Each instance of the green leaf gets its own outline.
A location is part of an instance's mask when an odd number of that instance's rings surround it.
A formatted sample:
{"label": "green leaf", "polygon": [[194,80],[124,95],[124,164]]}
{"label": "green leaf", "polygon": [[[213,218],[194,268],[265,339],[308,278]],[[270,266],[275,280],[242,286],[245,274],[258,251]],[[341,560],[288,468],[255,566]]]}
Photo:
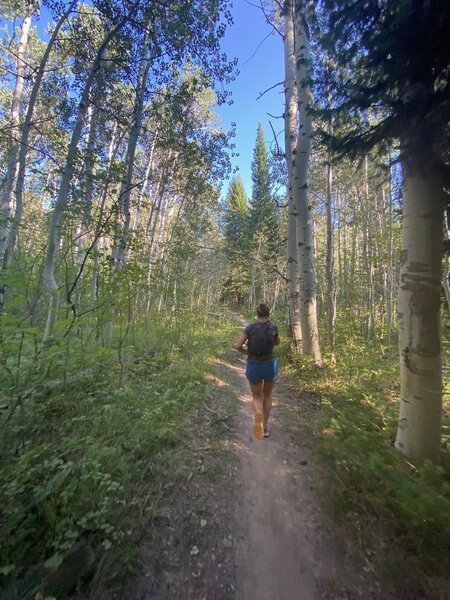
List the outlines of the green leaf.
{"label": "green leaf", "polygon": [[63,555],[57,553],[45,561],[44,566],[52,570],[55,570],[62,564],[63,560]]}

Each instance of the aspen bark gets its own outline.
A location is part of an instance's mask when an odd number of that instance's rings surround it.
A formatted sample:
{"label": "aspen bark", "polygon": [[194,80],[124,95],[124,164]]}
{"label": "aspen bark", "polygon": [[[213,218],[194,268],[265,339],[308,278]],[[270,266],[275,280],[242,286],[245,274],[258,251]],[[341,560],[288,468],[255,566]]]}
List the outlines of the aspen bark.
{"label": "aspen bark", "polygon": [[293,5],[289,1],[286,6],[284,38],[285,73],[285,111],[284,115],[285,125],[285,153],[288,176],[288,221],[287,244],[288,288],[288,298],[289,318],[288,323],[289,329],[288,334],[292,339],[297,352],[302,352],[302,336],[300,320],[299,287],[299,280],[297,246],[297,215],[293,193],[293,162],[295,158],[297,131],[297,102],[295,60],[294,25]]}
{"label": "aspen bark", "polygon": [[334,271],[334,238],[332,185],[333,179],[333,167],[331,153],[328,153],[327,170],[327,237],[326,260],[327,296],[328,338],[329,343],[332,350],[334,349],[335,343],[336,304],[336,295]]}
{"label": "aspen bark", "polygon": [[73,175],[76,153],[88,109],[90,93],[98,72],[101,67],[101,62],[112,38],[130,17],[124,17],[105,37],[98,51],[86,81],[78,107],[78,111],[67,154],[57,199],[52,215],[47,243],[46,257],[43,276],[45,286],[50,294],[50,302],[43,340],[44,344],[49,343],[54,336],[60,301],[60,295],[55,273],[55,257],[58,239],[58,232],[61,220],[67,205],[70,185]]}
{"label": "aspen bark", "polygon": [[386,293],[387,323],[387,344],[390,345],[391,341],[393,314],[393,209],[392,190],[391,173],[389,169],[388,210],[389,217],[388,232],[388,265],[387,270]]}
{"label": "aspen bark", "polygon": [[306,6],[304,0],[296,0],[295,29],[296,77],[298,98],[299,124],[295,158],[293,162],[294,198],[297,211],[297,233],[300,291],[300,313],[304,353],[313,355],[316,365],[322,364],[317,321],[317,280],[313,239],[312,216],[312,207],[309,201],[308,192],[308,169],[311,150],[312,126],[312,119],[307,107],[311,104],[311,91],[309,83],[311,62],[310,55],[310,46],[306,22]]}
{"label": "aspen bark", "polygon": [[372,223],[369,196],[368,165],[368,158],[366,154],[365,158],[364,175],[364,198],[363,221],[363,255],[367,277],[367,286],[366,307],[367,311],[366,320],[366,338],[371,339],[376,338],[376,326],[375,311],[373,262],[372,258],[373,246],[373,239],[371,233],[371,229]]}
{"label": "aspen bark", "polygon": [[434,178],[432,173],[421,173],[417,166],[404,161],[402,244],[399,289],[398,294],[398,315],[401,393],[399,420],[395,447],[412,460],[428,459],[437,464],[440,455],[442,388],[440,335],[440,299],[443,217],[445,194],[438,178]]}
{"label": "aspen bark", "polygon": [[149,155],[148,159],[144,177],[144,181],[139,193],[138,203],[134,220],[132,227],[135,229],[139,228],[141,223],[143,204],[145,197],[150,181],[153,176],[154,164],[154,158],[156,143],[158,134],[159,133],[155,132],[150,146]]}
{"label": "aspen bark", "polygon": [[148,23],[143,41],[142,51],[138,74],[133,122],[128,143],[125,162],[126,173],[121,186],[118,205],[119,205],[119,215],[118,230],[112,254],[113,262],[116,269],[120,268],[123,263],[128,239],[131,219],[130,204],[131,190],[137,144],[142,126],[142,120],[144,104],[144,99],[147,81],[153,57],[149,52],[150,30],[150,26]]}
{"label": "aspen bark", "polygon": [[29,140],[31,129],[33,116],[36,103],[50,54],[57,39],[62,26],[68,18],[78,0],[73,0],[66,11],[61,17],[56,26],[48,43],[38,68],[30,96],[24,121],[22,127],[18,159],[18,168],[17,179],[15,189],[15,211],[14,220],[8,236],[7,246],[2,265],[6,268],[10,263],[14,249],[20,224],[22,219],[23,207],[23,194],[25,178],[26,163],[29,147]]}
{"label": "aspen bark", "polygon": [[[0,258],[2,266],[6,266],[8,260],[7,255],[8,239],[10,234],[11,224],[11,215],[13,208],[13,193],[18,167],[18,160],[20,133],[20,107],[24,82],[26,66],[25,57],[34,6],[34,2],[28,1],[25,16],[23,20],[17,49],[16,66],[16,75],[14,88],[12,96],[10,118],[10,136],[5,179],[2,186],[0,204]],[[2,286],[0,293],[0,304],[3,304],[4,290]]]}

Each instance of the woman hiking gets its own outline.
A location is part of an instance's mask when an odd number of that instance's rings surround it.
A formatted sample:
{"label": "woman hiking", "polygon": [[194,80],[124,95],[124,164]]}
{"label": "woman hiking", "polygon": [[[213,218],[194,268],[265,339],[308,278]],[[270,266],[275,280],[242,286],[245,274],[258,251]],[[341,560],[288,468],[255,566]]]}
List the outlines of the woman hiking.
{"label": "woman hiking", "polygon": [[[246,376],[250,384],[252,394],[254,411],[254,432],[256,437],[260,439],[269,437],[269,427],[268,423],[272,405],[272,390],[278,374],[278,366],[273,353],[273,346],[280,343],[277,327],[269,320],[270,310],[266,304],[262,303],[256,309],[258,320],[248,325],[233,346],[241,352],[247,353],[247,359]],[[247,341],[247,351],[242,347]]]}

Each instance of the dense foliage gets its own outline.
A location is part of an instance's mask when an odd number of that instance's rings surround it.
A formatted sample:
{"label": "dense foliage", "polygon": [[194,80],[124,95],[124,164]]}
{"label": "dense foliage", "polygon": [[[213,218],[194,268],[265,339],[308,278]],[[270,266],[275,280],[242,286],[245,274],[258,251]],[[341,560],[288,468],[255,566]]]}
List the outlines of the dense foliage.
{"label": "dense foliage", "polygon": [[[98,565],[111,550],[117,558],[123,548],[125,561],[138,533],[138,515],[157,500],[164,470],[188,431],[188,418],[179,417],[185,406],[200,402],[205,360],[217,347],[210,335],[218,329],[207,313],[216,310],[220,287],[214,275],[221,267],[222,259],[204,248],[217,234],[218,181],[231,168],[226,150],[231,134],[219,128],[214,105],[228,99],[221,86],[233,76],[234,67],[220,51],[219,42],[230,19],[227,4],[206,0],[172,3],[106,0],[86,4],[76,1],[1,5],[8,26],[2,29],[0,68],[2,72],[0,157],[2,164],[0,232],[1,268],[0,339],[0,429],[2,557],[1,570],[8,593],[34,597],[42,579],[61,565],[66,555],[87,543]],[[39,9],[50,25],[47,33],[38,22]]]}

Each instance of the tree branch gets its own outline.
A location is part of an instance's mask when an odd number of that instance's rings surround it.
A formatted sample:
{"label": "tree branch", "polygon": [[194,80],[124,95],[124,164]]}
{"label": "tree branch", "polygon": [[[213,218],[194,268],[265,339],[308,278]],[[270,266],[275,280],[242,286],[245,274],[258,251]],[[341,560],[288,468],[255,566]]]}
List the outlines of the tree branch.
{"label": "tree branch", "polygon": [[229,252],[241,256],[248,258],[253,261],[263,265],[264,266],[277,273],[284,281],[289,282],[290,280],[282,273],[275,267],[259,259],[248,254],[246,254],[230,249],[223,250],[212,246],[201,246],[194,243],[194,246],[200,249],[211,250],[218,252]]}
{"label": "tree branch", "polygon": [[279,86],[284,84],[284,81],[281,81],[268,88],[264,91],[259,93],[258,97],[255,99],[258,100],[268,92],[273,89]]}
{"label": "tree branch", "polygon": [[276,146],[276,155],[278,156],[285,157],[285,153],[283,152],[282,151],[278,143],[277,136],[274,129],[272,124],[270,120],[269,123],[269,124],[272,130],[273,135]]}

